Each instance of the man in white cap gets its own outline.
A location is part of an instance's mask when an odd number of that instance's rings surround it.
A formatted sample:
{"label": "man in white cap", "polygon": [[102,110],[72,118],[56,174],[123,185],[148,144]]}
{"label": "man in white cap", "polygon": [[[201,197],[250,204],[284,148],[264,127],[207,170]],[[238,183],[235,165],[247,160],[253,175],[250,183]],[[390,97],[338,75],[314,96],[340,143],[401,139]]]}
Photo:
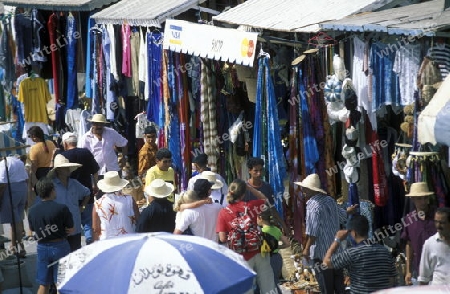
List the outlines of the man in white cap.
{"label": "man in white cap", "polygon": [[405,285],[413,285],[413,278],[416,279],[419,273],[419,266],[421,258],[422,248],[426,240],[436,233],[436,229],[434,219],[435,207],[430,206],[430,198],[434,193],[430,191],[426,182],[412,183],[409,190],[409,194],[404,196],[409,196],[414,205],[415,209],[409,213],[403,218],[408,226],[405,225],[401,237],[406,242],[405,252],[406,262]]}
{"label": "man in white cap", "polygon": [[74,232],[67,237],[69,243],[71,248],[71,252],[81,248],[81,214],[89,200],[90,196],[90,190],[74,179],[70,178],[71,173],[81,166],[81,164],[68,162],[70,161],[62,155],[60,153],[54,157],[54,168],[49,172],[48,177],[52,178],[56,194],[55,202],[67,205],[72,215],[74,223]]}
{"label": "man in white cap", "polygon": [[136,232],[167,232],[172,233],[175,228],[175,220],[176,214],[173,208],[173,203],[166,198],[172,194],[175,189],[171,183],[168,183],[161,179],[155,179],[145,187],[145,194],[150,204],[142,211],[140,216],[136,225]]}
{"label": "man in white cap", "polygon": [[[328,196],[326,191],[322,189],[318,174],[310,174],[301,182],[294,182],[299,185],[306,202],[306,244],[303,253],[303,257],[312,261],[321,292],[322,293],[344,293],[344,279],[342,269],[325,269],[321,268],[322,263],[329,247],[334,241],[335,234],[340,230],[340,224],[346,223],[346,212],[338,206],[336,202],[332,197]],[[347,213],[353,213],[358,205],[355,205],[347,209]]]}
{"label": "man in white cap", "polygon": [[199,174],[191,178],[188,182],[188,190],[194,190],[194,186],[195,182],[199,179],[208,179],[212,184],[210,197],[211,197],[214,203],[218,203],[224,207],[228,205],[226,198],[228,191],[228,187],[226,184],[224,179],[218,174],[214,172],[205,170]]}
{"label": "man in white cap", "polygon": [[91,129],[83,135],[79,143],[79,147],[88,149],[94,156],[100,168],[98,172],[99,178],[103,178],[103,175],[108,171],[118,171],[121,175],[121,169],[118,163],[118,157],[115,150],[120,148],[123,155],[121,164],[124,166],[128,159],[127,152],[128,152],[127,148],[128,140],[125,138],[115,130],[106,126],[107,122],[106,117],[102,114],[94,114],[92,118],[88,120],[92,125]]}
{"label": "man in white cap", "polygon": [[60,153],[70,161],[68,162],[82,164],[82,166],[73,172],[70,177],[79,181],[83,185],[89,189],[91,193],[89,200],[84,209],[81,215],[81,220],[87,245],[93,242],[92,221],[92,211],[94,200],[94,196],[98,189],[97,187],[99,166],[92,153],[85,148],[77,148],[77,134],[70,132],[65,132],[62,137],[62,143],[65,151]]}

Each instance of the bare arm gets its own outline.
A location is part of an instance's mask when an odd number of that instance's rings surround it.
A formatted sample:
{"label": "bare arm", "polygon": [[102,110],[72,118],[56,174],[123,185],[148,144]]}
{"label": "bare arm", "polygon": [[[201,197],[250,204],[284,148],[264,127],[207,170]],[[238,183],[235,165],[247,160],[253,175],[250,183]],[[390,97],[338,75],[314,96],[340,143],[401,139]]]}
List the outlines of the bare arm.
{"label": "bare arm", "polygon": [[412,271],[411,271],[413,251],[410,244],[410,241],[408,241],[405,248],[405,252],[406,262],[405,267],[406,265],[405,283],[406,285],[410,285],[412,276]]}
{"label": "bare arm", "polygon": [[263,193],[256,189],[254,187],[247,183],[247,189],[256,197],[261,200],[268,200],[266,196]]}
{"label": "bare arm", "polygon": [[277,249],[281,249],[288,248],[290,246],[290,242],[288,238],[286,236],[282,235],[280,239],[280,241],[283,243],[277,247],[279,248]]}
{"label": "bare arm", "polygon": [[93,233],[93,238],[95,241],[99,240],[99,236],[101,235],[101,230],[100,219],[96,211],[96,208],[94,203],[94,207],[92,211],[92,225]]}
{"label": "bare arm", "polygon": [[183,232],[177,229],[175,229],[173,233],[174,234],[183,234]]}
{"label": "bare arm", "polygon": [[200,200],[190,203],[184,203],[180,205],[180,207],[179,211],[181,212],[186,209],[195,208],[199,207],[205,204],[211,204],[212,202],[212,200],[209,196],[208,198]]}
{"label": "bare arm", "polygon": [[315,243],[316,237],[314,236],[307,235],[307,241],[305,245],[305,247],[302,254],[303,256],[304,257],[309,260],[310,258],[310,249],[311,245]]}
{"label": "bare arm", "polygon": [[135,220],[137,222],[138,219],[140,215],[139,209],[136,202],[135,202],[133,198],[132,202],[133,204],[133,208]]}
{"label": "bare arm", "polygon": [[226,243],[227,241],[227,236],[226,232],[219,232],[219,241],[222,243]]}

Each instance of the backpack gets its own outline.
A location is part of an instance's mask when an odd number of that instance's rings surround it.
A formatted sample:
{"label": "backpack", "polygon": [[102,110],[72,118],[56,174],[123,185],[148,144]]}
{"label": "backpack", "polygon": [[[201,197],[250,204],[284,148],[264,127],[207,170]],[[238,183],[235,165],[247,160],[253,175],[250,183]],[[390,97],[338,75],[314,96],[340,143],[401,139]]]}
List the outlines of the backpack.
{"label": "backpack", "polygon": [[[253,222],[247,212],[247,206],[245,206],[244,212],[238,212],[236,217],[230,222],[231,228],[227,239],[229,248],[238,253],[243,253],[248,252],[259,251],[261,246],[262,238],[261,233],[257,224]],[[232,214],[234,213],[230,208],[226,207],[227,210]]]}
{"label": "backpack", "polygon": [[279,244],[277,239],[272,235],[268,233],[262,232],[263,244],[262,248],[263,247],[267,246],[268,252],[270,252],[272,254],[274,251],[278,249]]}

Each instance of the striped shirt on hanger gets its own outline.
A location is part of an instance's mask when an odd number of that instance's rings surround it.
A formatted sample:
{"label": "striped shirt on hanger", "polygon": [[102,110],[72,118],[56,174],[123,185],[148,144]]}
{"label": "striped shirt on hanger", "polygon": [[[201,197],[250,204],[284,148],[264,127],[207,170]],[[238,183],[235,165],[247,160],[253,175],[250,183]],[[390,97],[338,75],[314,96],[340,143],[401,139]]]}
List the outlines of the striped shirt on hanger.
{"label": "striped shirt on hanger", "polygon": [[348,249],[332,256],[331,261],[333,268],[339,269],[346,268],[348,269],[351,282],[350,294],[354,294],[371,293],[378,290],[390,288],[394,286],[394,281],[397,274],[394,260],[387,248],[378,244],[372,245],[360,245]]}
{"label": "striped shirt on hanger", "polygon": [[314,243],[310,249],[310,259],[318,259],[322,260],[333,241],[336,233],[340,228],[340,224],[344,224],[347,216],[345,210],[339,207],[334,199],[328,195],[318,194],[309,199],[306,204],[306,235],[313,236],[316,238]]}
{"label": "striped shirt on hanger", "polygon": [[445,80],[450,71],[450,45],[443,43],[438,43],[433,46],[434,47],[429,48],[427,55],[431,57],[432,59],[438,63],[438,66],[440,70],[442,78],[442,80]]}

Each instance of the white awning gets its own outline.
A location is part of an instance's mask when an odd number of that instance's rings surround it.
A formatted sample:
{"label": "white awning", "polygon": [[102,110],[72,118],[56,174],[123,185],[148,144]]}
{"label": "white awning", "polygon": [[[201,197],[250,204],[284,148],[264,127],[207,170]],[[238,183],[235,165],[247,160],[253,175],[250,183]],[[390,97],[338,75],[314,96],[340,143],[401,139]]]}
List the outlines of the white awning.
{"label": "white awning", "polygon": [[163,48],[180,53],[185,53],[201,57],[241,64],[249,66],[253,66],[253,62],[256,49],[257,33],[240,31],[235,29],[230,29],[217,27],[205,24],[198,24],[180,20],[175,20],[171,19],[166,21],[165,27]]}
{"label": "white awning", "polygon": [[366,11],[371,11],[381,7],[393,1],[394,0],[309,0],[249,0],[241,4],[218,15],[213,17],[213,20],[226,23],[249,26],[254,28],[258,28],[277,31],[300,32],[316,32],[320,30],[318,23],[333,20],[340,19],[355,13]]}
{"label": "white awning", "polygon": [[130,25],[147,26],[152,26],[161,27],[161,24],[167,19],[178,15],[192,8],[198,8],[201,3],[205,2],[205,0],[123,0],[92,15],[92,17],[97,23],[106,24],[118,24],[129,23]]}
{"label": "white awning", "polygon": [[27,8],[35,8],[43,10],[68,11],[90,11],[118,1],[119,0],[31,0],[2,0],[3,4],[11,6]]}

